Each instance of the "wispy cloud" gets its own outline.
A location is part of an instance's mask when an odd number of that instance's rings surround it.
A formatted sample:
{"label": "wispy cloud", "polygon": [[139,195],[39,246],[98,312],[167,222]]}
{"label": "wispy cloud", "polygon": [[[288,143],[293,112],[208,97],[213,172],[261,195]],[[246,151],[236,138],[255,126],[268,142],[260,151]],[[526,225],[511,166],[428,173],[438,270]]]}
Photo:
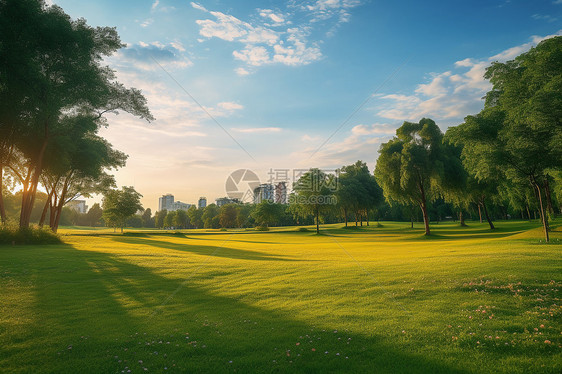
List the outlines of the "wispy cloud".
{"label": "wispy cloud", "polygon": [[233,131],[243,133],[263,133],[280,132],[283,130],[282,129],[278,127],[259,127],[257,128],[232,128]]}
{"label": "wispy cloud", "polygon": [[142,70],[155,70],[160,68],[157,64],[170,68],[178,69],[186,68],[193,65],[190,59],[184,55],[185,49],[179,42],[172,42],[166,45],[159,42],[146,43],[141,41],[137,44],[128,45],[126,48],[122,49],[118,52],[114,62],[119,65],[125,65],[131,67],[135,67]]}
{"label": "wispy cloud", "polygon": [[[200,4],[192,2],[190,6],[211,16],[213,18],[200,19],[195,22],[199,25],[199,34],[205,38],[218,38],[226,41],[239,43],[243,47],[236,49],[232,53],[234,58],[242,62],[248,66],[257,67],[270,64],[280,64],[290,66],[299,66],[309,64],[322,58],[320,47],[321,40],[310,40],[313,28],[316,23],[335,19],[331,25],[349,21],[350,9],[359,5],[360,1],[352,0],[319,0],[297,5],[289,3],[285,12],[271,9],[255,9],[259,16],[251,22],[247,22],[231,15],[216,11],[210,11]],[[293,25],[291,17],[296,18],[294,13],[299,13],[299,18],[302,22]],[[244,69],[235,71],[240,75],[248,75],[251,71]],[[206,39],[199,39],[203,43]]]}
{"label": "wispy cloud", "polygon": [[533,14],[531,17],[536,20],[550,22],[554,22],[558,19],[549,15]]}

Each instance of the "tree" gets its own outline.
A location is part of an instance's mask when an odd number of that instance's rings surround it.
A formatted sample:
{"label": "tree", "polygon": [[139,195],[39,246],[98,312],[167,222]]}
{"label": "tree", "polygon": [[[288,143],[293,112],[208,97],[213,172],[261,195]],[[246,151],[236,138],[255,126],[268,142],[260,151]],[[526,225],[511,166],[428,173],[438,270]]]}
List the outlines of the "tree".
{"label": "tree", "polygon": [[103,210],[102,209],[98,203],[95,203],[88,211],[86,214],[86,219],[87,225],[92,227],[99,226],[103,214]]}
{"label": "tree", "polygon": [[8,108],[0,117],[1,132],[10,135],[9,147],[0,146],[1,162],[5,162],[6,150],[13,146],[19,151],[20,184],[23,190],[20,217],[20,227],[28,227],[40,178],[45,168],[49,145],[59,137],[65,136],[67,123],[77,119],[87,119],[79,123],[89,125],[83,128],[83,134],[94,132],[101,126],[106,124],[103,114],[122,110],[149,121],[153,119],[146,105],[146,100],[138,90],[126,88],[115,80],[114,72],[102,64],[104,58],[110,55],[123,46],[115,29],[106,27],[89,27],[84,19],[73,20],[58,6],[46,6],[41,0],[0,0],[0,74],[2,81],[0,88],[0,100],[3,109]]}
{"label": "tree", "polygon": [[166,217],[165,215],[163,226],[168,229],[174,227],[174,223],[176,215],[176,211],[168,211]]}
{"label": "tree", "polygon": [[283,205],[279,204],[273,203],[267,200],[265,200],[260,203],[256,205],[252,215],[258,225],[262,227],[269,227],[267,226],[278,224],[283,214]]}
{"label": "tree", "polygon": [[143,212],[142,217],[142,223],[143,227],[147,228],[151,228],[155,226],[154,223],[154,219],[152,216],[152,212],[150,208],[148,208]]}
{"label": "tree", "polygon": [[121,190],[111,190],[105,193],[102,204],[103,208],[103,218],[107,226],[116,227],[121,227],[121,233],[123,233],[123,228],[128,218],[132,216],[138,211],[143,209],[140,199],[143,196],[131,187],[124,186]]}
{"label": "tree", "polygon": [[168,213],[166,209],[162,209],[164,210],[158,211],[156,212],[155,217],[155,226],[160,229],[165,227],[164,221]]}
{"label": "tree", "polygon": [[124,166],[127,156],[121,152],[114,150],[106,140],[92,133],[74,137],[74,130],[80,126],[70,125],[67,131],[67,135],[59,137],[48,146],[54,150],[46,153],[46,167],[42,175],[42,185],[46,188],[49,198],[44,207],[40,225],[42,226],[48,209],[50,213],[50,227],[55,233],[58,228],[60,215],[65,204],[76,199],[81,196],[89,197],[95,193],[103,193],[116,185],[113,176],[106,173],[108,169]]}
{"label": "tree", "polygon": [[354,164],[342,167],[340,172],[336,194],[338,199],[338,203],[343,211],[346,225],[347,227],[347,218],[348,212],[353,212],[355,216],[356,226],[359,218],[362,224],[365,216],[368,226],[368,212],[376,207],[383,199],[382,191],[374,178],[370,173],[366,163],[359,160]]}
{"label": "tree", "polygon": [[381,145],[375,171],[376,180],[382,188],[386,199],[390,201],[395,201],[405,204],[414,203],[420,207],[424,219],[425,235],[430,235],[429,221],[427,203],[433,201],[439,194],[439,186],[442,181],[444,170],[444,159],[442,142],[443,134],[432,119],[422,118],[419,123],[405,122],[396,132],[397,136],[388,142]]}
{"label": "tree", "polygon": [[203,227],[203,222],[202,217],[203,213],[203,209],[198,209],[196,206],[192,205],[188,210],[188,215],[190,222],[192,226],[198,229]]}
{"label": "tree", "polygon": [[186,211],[180,209],[176,211],[173,221],[173,226],[177,227],[178,228],[183,228],[185,229],[189,223],[189,218]]}
{"label": "tree", "polygon": [[302,217],[312,216],[315,218],[317,235],[319,232],[320,217],[334,209],[337,199],[335,195],[335,191],[337,187],[337,180],[335,176],[327,174],[316,168],[312,168],[300,177],[293,187],[294,193],[290,195],[289,203],[289,207],[294,215]]}
{"label": "tree", "polygon": [[237,208],[237,204],[226,204],[220,207],[219,218],[220,227],[227,228],[237,227],[237,219],[236,221],[238,211]]}
{"label": "tree", "polygon": [[[534,188],[544,230],[545,240],[549,241],[548,222],[544,206],[543,196],[550,196],[548,173],[552,170],[560,170],[562,163],[562,36],[541,41],[536,47],[505,63],[494,62],[486,71],[485,78],[489,79],[493,86],[492,90],[487,93],[485,107],[481,113],[474,117],[474,121],[486,119],[489,112],[498,114],[494,117],[497,134],[493,141],[497,148],[494,161],[505,177],[514,181],[524,178]],[[470,135],[473,140],[475,134],[465,131],[465,135]],[[473,119],[467,117],[464,126],[469,127],[466,123]]]}
{"label": "tree", "polygon": [[202,219],[204,228],[219,228],[220,225],[218,216],[219,214],[219,209],[216,204],[210,204],[203,209],[203,213],[201,219]]}

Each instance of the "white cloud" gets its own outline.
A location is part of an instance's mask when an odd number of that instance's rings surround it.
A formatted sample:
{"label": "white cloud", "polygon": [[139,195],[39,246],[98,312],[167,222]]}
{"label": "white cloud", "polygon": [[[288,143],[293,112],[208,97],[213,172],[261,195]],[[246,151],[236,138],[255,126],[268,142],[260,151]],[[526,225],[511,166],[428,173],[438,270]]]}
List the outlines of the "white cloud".
{"label": "white cloud", "polygon": [[199,4],[194,2],[192,2],[190,3],[193,8],[199,10],[206,12],[209,11],[206,8]]}
{"label": "white cloud", "polygon": [[277,127],[259,127],[257,128],[232,128],[232,130],[237,132],[244,133],[264,133],[277,132],[281,132],[282,130],[281,128]]}
{"label": "white cloud", "polygon": [[147,19],[140,24],[141,27],[145,28],[152,24],[154,21],[154,19],[150,18]]}
{"label": "white cloud", "polygon": [[220,108],[231,111],[238,110],[240,110],[244,108],[243,106],[237,103],[231,102],[220,102],[216,105]]}
{"label": "white cloud", "polygon": [[152,5],[151,7],[151,11],[154,11],[158,6],[160,1],[159,0],[155,0]]}
{"label": "white cloud", "polygon": [[549,15],[534,14],[530,17],[536,20],[549,22],[553,22],[557,20],[558,19]]}
{"label": "white cloud", "polygon": [[269,63],[270,59],[269,54],[266,48],[262,46],[257,46],[248,45],[246,48],[240,51],[234,51],[233,56],[237,59],[246,63],[253,66],[260,66]]}
{"label": "white cloud", "polygon": [[491,84],[483,76],[493,60],[503,62],[514,58],[537,44],[541,41],[554,36],[562,34],[562,30],[555,34],[546,36],[533,36],[529,42],[505,50],[489,58],[480,60],[471,58],[467,58],[454,63],[454,70],[441,73],[432,73],[429,82],[417,85],[412,95],[398,94],[390,94],[378,96],[383,103],[377,107],[377,114],[384,118],[402,121],[406,120],[416,121],[423,117],[429,117],[434,119],[442,126],[455,124],[467,115],[475,113],[482,109],[483,102],[482,98],[491,88]]}
{"label": "white cloud", "polygon": [[259,15],[264,18],[269,22],[274,22],[272,23],[268,23],[267,25],[272,27],[276,27],[281,26],[286,23],[285,15],[281,13],[276,13],[272,10],[268,9],[263,9],[259,11]]}
{"label": "white cloud", "polygon": [[245,76],[250,74],[251,73],[247,70],[241,67],[235,69],[236,74],[240,76]]}
{"label": "white cloud", "polygon": [[[321,41],[310,41],[312,24],[320,20],[328,20],[338,14],[337,24],[349,19],[349,10],[361,3],[355,0],[319,0],[298,5],[289,2],[288,7],[301,15],[299,19],[305,19],[304,23],[290,27],[291,22],[289,18],[295,15],[294,13],[285,13],[268,9],[256,9],[259,17],[251,23],[243,21],[231,15],[216,11],[210,11],[197,3],[191,3],[192,7],[201,11],[213,17],[212,19],[201,19],[195,21],[199,27],[199,34],[205,38],[218,38],[230,42],[242,43],[243,47],[232,52],[234,58],[250,66],[256,67],[271,64],[281,64],[289,66],[300,66],[309,64],[322,58],[322,53],[319,46]],[[248,70],[236,69],[237,74],[247,76]],[[199,39],[200,43],[205,39]],[[304,12],[305,17],[301,17]]]}

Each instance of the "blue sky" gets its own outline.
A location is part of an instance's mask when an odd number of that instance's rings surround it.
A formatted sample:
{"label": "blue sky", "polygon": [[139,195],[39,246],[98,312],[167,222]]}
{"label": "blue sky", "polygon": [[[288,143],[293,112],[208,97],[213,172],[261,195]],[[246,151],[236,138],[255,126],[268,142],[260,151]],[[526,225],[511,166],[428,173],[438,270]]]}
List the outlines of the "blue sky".
{"label": "blue sky", "polygon": [[334,168],[362,159],[374,168],[380,144],[388,140],[404,120],[416,121],[423,117],[433,118],[444,131],[482,108],[482,97],[490,86],[481,76],[491,61],[506,61],[527,50],[544,38],[562,33],[562,0],[540,1],[366,1],[362,0],[256,1],[99,0],[95,1],[53,0],[74,18],[84,17],[90,25],[115,26],[127,46],[106,61],[117,71],[120,81],[143,91],[157,120],[148,124],[125,114],[108,117],[110,126],[101,133],[117,148],[130,155],[127,167],[116,173],[119,185],[134,185],[144,196],[143,205],[156,210],[158,196],[169,192],[183,202],[194,203],[201,194],[210,200],[225,195],[224,183],[230,172],[240,168],[251,168],[265,181],[269,169]]}

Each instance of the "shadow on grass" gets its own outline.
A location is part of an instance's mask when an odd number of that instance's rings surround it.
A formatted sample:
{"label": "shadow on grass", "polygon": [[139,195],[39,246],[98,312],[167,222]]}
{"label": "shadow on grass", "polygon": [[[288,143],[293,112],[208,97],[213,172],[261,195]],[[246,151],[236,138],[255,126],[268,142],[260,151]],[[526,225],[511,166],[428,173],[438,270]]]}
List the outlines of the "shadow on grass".
{"label": "shadow on grass", "polygon": [[[299,261],[299,260],[273,255],[263,252],[237,249],[225,246],[194,245],[187,242],[184,244],[174,243],[162,240],[139,238],[124,237],[112,237],[111,240],[120,243],[139,245],[150,246],[175,250],[185,252],[189,252],[200,255],[227,258],[243,260],[264,261]],[[228,242],[227,237],[224,242]]]}
{"label": "shadow on grass", "polygon": [[[177,371],[222,372],[352,372],[463,373],[461,369],[444,364],[439,357],[428,357],[418,352],[407,352],[407,344],[394,343],[377,336],[366,336],[352,332],[326,331],[293,318],[290,310],[267,310],[244,303],[237,297],[220,295],[192,281],[165,277],[148,268],[125,261],[116,256],[98,252],[77,250],[70,246],[60,246],[48,252],[41,248],[34,253],[40,264],[48,263],[47,270],[29,268],[31,273],[20,281],[33,277],[34,311],[35,321],[24,327],[25,342],[2,347],[4,368],[8,370],[23,369],[30,372],[119,372],[128,368],[134,371],[162,371],[165,366]],[[20,259],[16,262],[24,266],[25,258],[14,252]]]}

